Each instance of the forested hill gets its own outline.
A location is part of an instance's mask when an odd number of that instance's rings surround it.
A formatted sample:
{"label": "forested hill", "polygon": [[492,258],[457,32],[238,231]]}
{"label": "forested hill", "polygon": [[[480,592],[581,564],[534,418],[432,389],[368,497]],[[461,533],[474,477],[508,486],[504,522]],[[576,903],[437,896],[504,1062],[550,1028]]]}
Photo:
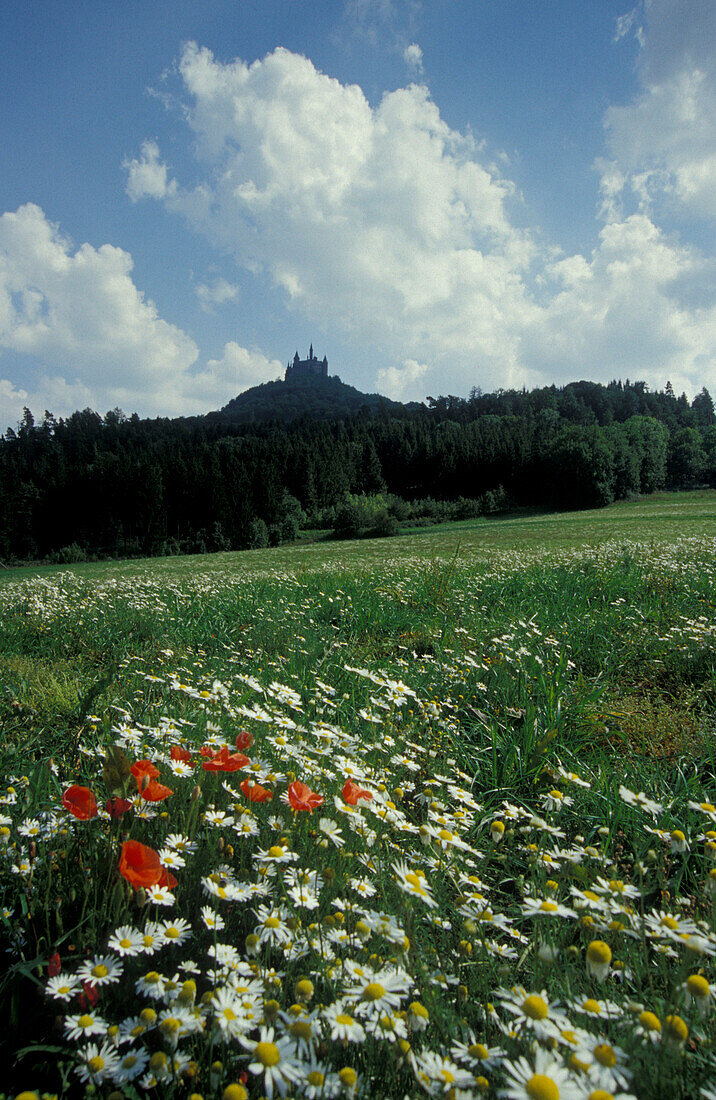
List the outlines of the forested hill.
{"label": "forested hill", "polygon": [[716,483],[716,418],[712,399],[705,388],[691,401],[670,391],[650,392],[643,382],[583,383],[530,391],[473,392],[469,398],[439,397],[416,407],[361,403],[354,415],[314,415],[310,404],[301,415],[242,423],[220,413],[198,418],[144,420],[114,410],[103,417],[88,409],[57,421],[49,412],[38,425],[28,410],[17,430],[0,437],[0,558],[6,561],[41,559],[71,561],[90,555],[162,554],[259,546],[294,538],[300,526],[327,526],[348,533],[374,526],[359,519],[377,507],[383,534],[393,530],[397,520],[473,515],[512,504],[562,508],[596,507],[635,494]]}
{"label": "forested hill", "polygon": [[[206,419],[210,422],[245,424],[273,421],[289,422],[306,416],[318,419],[339,419],[360,413],[397,412],[406,407],[379,394],[366,394],[342,382],[339,377],[300,376],[283,381],[275,381],[256,386],[240,394],[220,410],[209,414]],[[420,408],[416,403],[408,408]]]}

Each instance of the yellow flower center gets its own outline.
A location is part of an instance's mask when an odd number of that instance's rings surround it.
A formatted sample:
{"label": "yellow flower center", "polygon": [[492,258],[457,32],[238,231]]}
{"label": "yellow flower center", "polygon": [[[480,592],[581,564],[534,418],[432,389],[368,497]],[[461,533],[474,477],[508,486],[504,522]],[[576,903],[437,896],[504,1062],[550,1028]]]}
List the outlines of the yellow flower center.
{"label": "yellow flower center", "polygon": [[677,1015],[670,1015],[666,1017],[665,1026],[665,1036],[680,1043],[685,1042],[688,1036],[688,1027],[683,1019]]}
{"label": "yellow flower center", "polygon": [[273,844],[268,851],[268,855],[272,858],[279,858],[284,855],[284,849],[279,846]]}
{"label": "yellow flower center", "polygon": [[131,940],[125,937],[120,941],[120,945],[123,949],[127,949],[131,947]]}
{"label": "yellow flower center", "polygon": [[280,927],[280,919],[271,916],[265,919],[264,925],[266,928],[275,929]]}
{"label": "yellow flower center", "polygon": [[362,999],[365,1001],[377,1001],[385,995],[386,991],[384,987],[379,982],[372,982],[365,987],[362,994]]}
{"label": "yellow flower center", "polygon": [[674,930],[678,929],[679,925],[677,920],[670,916],[665,916],[660,920],[660,925],[669,929],[673,931]]}
{"label": "yellow flower center", "polygon": [[486,1060],[489,1056],[489,1051],[483,1044],[475,1043],[468,1046],[468,1053],[470,1057],[479,1060]]}
{"label": "yellow flower center", "polygon": [[103,964],[98,964],[93,967],[91,972],[93,977],[98,978],[104,978],[109,974],[109,970],[107,966]]}
{"label": "yellow flower center", "polygon": [[595,1046],[593,1052],[595,1059],[601,1065],[608,1068],[612,1068],[616,1065],[617,1059],[616,1054],[612,1046],[606,1042]]}
{"label": "yellow flower center", "polygon": [[559,1100],[559,1090],[554,1081],[545,1075],[539,1074],[535,1074],[525,1083],[525,1091],[530,1100]]}
{"label": "yellow flower center", "polygon": [[639,1023],[647,1030],[653,1030],[659,1032],[661,1031],[661,1022],[655,1014],[649,1011],[642,1011],[639,1015]]}
{"label": "yellow flower center", "polygon": [[600,965],[608,965],[612,958],[612,952],[608,945],[602,941],[594,940],[589,945],[587,951],[587,957],[590,962]]}
{"label": "yellow flower center", "polygon": [[602,1089],[596,1089],[591,1092],[586,1100],[614,1100],[614,1096],[613,1094]]}
{"label": "yellow flower center", "polygon": [[311,1039],[313,1034],[310,1023],[304,1020],[299,1019],[292,1023],[289,1029],[292,1035],[299,1039],[303,1039],[307,1041]]}
{"label": "yellow flower center", "polygon": [[544,900],[540,906],[540,910],[544,912],[553,912],[558,911],[558,905],[554,902],[548,900]]}
{"label": "yellow flower center", "polygon": [[525,1015],[531,1019],[539,1021],[547,1018],[549,1012],[548,1005],[540,995],[532,994],[526,998],[522,1005],[522,1010]]}
{"label": "yellow flower center", "polygon": [[350,1015],[344,1014],[338,1014],[336,1017],[336,1023],[340,1024],[344,1026],[349,1026],[353,1025],[354,1021]]}
{"label": "yellow flower center", "polygon": [[105,1065],[104,1059],[99,1055],[90,1058],[87,1064],[91,1074],[97,1074],[102,1071]]}
{"label": "yellow flower center", "polygon": [[582,1005],[582,1009],[586,1012],[597,1014],[601,1014],[601,1009],[598,1002],[592,998],[587,998]]}
{"label": "yellow flower center", "polygon": [[702,975],[694,974],[687,979],[686,984],[689,994],[693,997],[699,999],[704,999],[709,997],[710,991],[710,987],[708,981]]}
{"label": "yellow flower center", "polygon": [[257,1043],[254,1053],[256,1057],[265,1067],[269,1068],[277,1065],[280,1061],[280,1052],[278,1048],[274,1043],[265,1041]]}
{"label": "yellow flower center", "polygon": [[172,926],[165,930],[164,935],[169,939],[177,939],[180,934],[177,928]]}
{"label": "yellow flower center", "polygon": [[78,1026],[83,1029],[90,1027],[94,1023],[94,1019],[91,1015],[87,1014],[82,1014],[78,1019]]}
{"label": "yellow flower center", "polygon": [[324,1082],[324,1076],[319,1070],[313,1070],[307,1076],[307,1080],[310,1085],[317,1087],[321,1087]]}

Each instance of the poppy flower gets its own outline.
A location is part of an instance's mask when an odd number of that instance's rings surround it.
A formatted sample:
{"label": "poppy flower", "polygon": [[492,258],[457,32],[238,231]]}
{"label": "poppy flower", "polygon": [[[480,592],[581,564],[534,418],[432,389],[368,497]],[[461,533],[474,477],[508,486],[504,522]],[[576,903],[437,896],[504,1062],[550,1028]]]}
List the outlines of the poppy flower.
{"label": "poppy flower", "polygon": [[192,763],[192,754],[187,748],[175,745],[170,748],[170,758],[175,761],[179,761],[190,764]]}
{"label": "poppy flower", "polygon": [[48,977],[53,977],[59,974],[62,969],[62,962],[59,954],[56,950],[48,959]]}
{"label": "poppy flower", "polygon": [[247,751],[254,744],[254,734],[247,730],[241,730],[236,738],[236,748],[243,752]]}
{"label": "poppy flower", "polygon": [[177,884],[177,880],[162,866],[158,852],[136,840],[128,840],[123,843],[119,866],[120,874],[136,889],[158,885],[171,888]]}
{"label": "poppy flower", "polygon": [[342,789],[342,796],[345,802],[350,805],[355,806],[361,798],[367,801],[372,800],[373,794],[369,791],[362,788],[349,778]]}
{"label": "poppy flower", "polygon": [[153,779],[149,779],[140,786],[140,795],[142,799],[153,802],[161,801],[169,797],[173,792],[171,789]]}
{"label": "poppy flower", "polygon": [[80,820],[88,820],[98,815],[98,807],[94,794],[86,787],[78,785],[72,785],[62,794],[62,806],[76,818]]}
{"label": "poppy flower", "polygon": [[288,790],[288,799],[292,808],[297,811],[306,811],[311,812],[325,801],[323,797],[316,792],[312,791],[307,785],[302,782],[297,780],[290,784]]}
{"label": "poppy flower", "polygon": [[78,999],[78,1005],[81,1011],[86,1012],[97,1005],[100,997],[99,991],[95,985],[87,981],[82,982],[83,993],[79,994]]}
{"label": "poppy flower", "polygon": [[217,771],[232,772],[238,770],[247,766],[250,762],[249,758],[240,752],[230,753],[228,747],[225,746],[220,750],[210,759],[204,761],[203,768],[208,771]]}
{"label": "poppy flower", "polygon": [[111,818],[121,818],[126,812],[132,808],[132,802],[127,799],[118,797],[112,797],[105,802],[105,807]]}
{"label": "poppy flower", "polygon": [[139,787],[141,779],[147,777],[150,779],[155,779],[159,777],[160,773],[156,766],[149,759],[142,759],[136,761],[131,765],[130,770],[137,780]]}
{"label": "poppy flower", "polygon": [[247,779],[240,784],[240,789],[250,802],[255,802],[259,803],[268,801],[273,798],[273,792],[257,783],[252,783]]}

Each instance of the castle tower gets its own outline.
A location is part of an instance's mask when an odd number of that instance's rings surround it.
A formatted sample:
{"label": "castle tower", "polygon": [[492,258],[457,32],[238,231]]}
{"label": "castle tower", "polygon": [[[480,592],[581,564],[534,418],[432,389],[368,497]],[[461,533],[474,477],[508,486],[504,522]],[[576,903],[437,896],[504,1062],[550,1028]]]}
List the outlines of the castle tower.
{"label": "castle tower", "polygon": [[318,360],[314,352],[312,343],[311,343],[307,359],[303,360],[300,359],[297,350],[294,356],[293,361],[288,363],[286,368],[285,379],[301,377],[319,377],[328,378],[328,363],[325,354],[322,360]]}

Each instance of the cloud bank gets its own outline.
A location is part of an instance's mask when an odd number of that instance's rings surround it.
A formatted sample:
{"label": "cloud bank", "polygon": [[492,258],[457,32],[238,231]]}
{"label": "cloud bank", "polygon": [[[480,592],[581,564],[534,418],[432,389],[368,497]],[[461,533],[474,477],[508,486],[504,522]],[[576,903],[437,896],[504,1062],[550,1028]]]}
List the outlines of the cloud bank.
{"label": "cloud bank", "polygon": [[[198,347],[184,331],[160,318],[154,304],[145,298],[132,280],[132,256],[108,243],[96,248],[86,243],[75,249],[37,205],[28,204],[0,216],[0,412],[4,426],[19,420],[24,404],[38,411],[48,408],[60,416],[87,405],[103,412],[118,405],[129,411],[139,407],[145,415],[179,415],[207,411],[230,399],[239,389],[274,376],[281,365],[229,343],[221,360],[211,360],[202,368],[197,368]],[[30,356],[41,365],[33,387],[20,387],[3,377],[3,359]],[[231,297],[231,286],[219,279],[212,288],[214,301]]]}
{"label": "cloud bank", "polygon": [[439,388],[446,368],[457,393],[477,384],[488,387],[631,376],[661,387],[668,378],[692,392],[714,383],[714,304],[704,292],[709,273],[708,260],[659,216],[678,206],[681,215],[713,217],[712,140],[712,64],[693,27],[676,48],[663,26],[680,18],[678,4],[655,0],[647,6],[647,25],[623,23],[617,38],[637,28],[643,45],[639,69],[640,89],[632,104],[610,108],[604,119],[607,155],[599,163],[604,225],[590,254],[566,256],[520,225],[517,190],[471,137],[447,126],[426,87],[417,83],[388,93],[373,107],[357,85],[344,85],[316,69],[309,59],[281,48],[250,64],[238,59],[225,64],[196,44],[186,45],[179,66],[201,182],[187,187],[172,176],[155,144],[146,145],[127,166],[127,191],[132,200],[158,199],[250,272],[266,272],[291,309],[310,319],[328,321],[357,347],[378,350],[383,363],[379,381],[404,397],[420,397]]}

